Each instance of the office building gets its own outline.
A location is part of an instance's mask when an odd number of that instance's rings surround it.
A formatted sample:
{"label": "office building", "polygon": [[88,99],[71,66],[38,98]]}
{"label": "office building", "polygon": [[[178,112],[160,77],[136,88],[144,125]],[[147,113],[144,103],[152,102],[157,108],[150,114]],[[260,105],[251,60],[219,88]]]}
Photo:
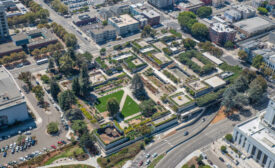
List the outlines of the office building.
{"label": "office building", "polygon": [[142,12],[142,16],[143,14],[148,20],[148,24],[151,26],[159,25],[160,21],[160,15],[156,12],[153,10],[146,10]]}
{"label": "office building", "polygon": [[212,6],[218,8],[216,7],[220,7],[224,5],[225,1],[226,0],[212,0]]}
{"label": "office building", "polygon": [[23,121],[29,118],[27,107],[24,97],[11,74],[3,67],[5,66],[0,66],[0,127],[1,127],[13,124],[19,121]]}
{"label": "office building", "polygon": [[216,22],[218,23],[212,23],[209,29],[209,34],[211,41],[217,44],[223,44],[227,41],[229,41],[233,42],[235,38],[236,32],[235,30],[231,28],[224,24]]}
{"label": "office building", "polygon": [[275,168],[275,149],[274,151],[275,143],[275,98],[273,97],[270,101],[268,106],[265,112],[261,113],[257,116],[250,119],[249,120],[235,126],[233,134],[233,139],[235,144],[239,147],[242,152],[252,158],[260,165],[264,168]]}
{"label": "office building", "polygon": [[233,24],[234,28],[241,32],[242,33],[247,37],[254,36],[252,35],[257,35],[262,33],[267,32],[275,28],[275,24],[266,19],[265,19],[261,17],[255,17],[247,19],[235,23]]}
{"label": "office building", "polygon": [[141,29],[148,24],[148,20],[145,16],[141,15],[134,15],[136,16],[132,16],[139,22],[139,25]]}
{"label": "office building", "polygon": [[130,33],[134,33],[139,31],[139,22],[131,17],[131,16],[127,14],[117,17],[113,17],[108,19],[108,24],[109,24],[115,27],[118,35],[122,36],[126,35]]}
{"label": "office building", "polygon": [[256,9],[248,5],[236,5],[232,6],[232,8],[240,12],[241,14],[241,18],[244,19],[250,18],[255,16],[256,14]]}
{"label": "office building", "polygon": [[130,11],[131,15],[135,16],[136,15],[141,15],[142,12],[147,9],[144,4],[140,3],[136,3],[138,4],[134,4],[130,5]]}
{"label": "office building", "polygon": [[96,43],[102,43],[106,42],[110,40],[115,40],[116,38],[116,30],[113,26],[109,25],[105,26],[103,26],[95,28],[90,30],[90,34],[93,39]]}
{"label": "office building", "polygon": [[172,6],[173,4],[173,0],[148,0],[148,4],[149,3],[154,6],[161,9],[162,8],[167,8]]}
{"label": "office building", "polygon": [[205,4],[201,1],[199,0],[190,0],[186,2],[179,3],[178,8],[184,11],[191,11],[195,13],[196,13],[197,10]]}
{"label": "office building", "polygon": [[62,0],[63,3],[68,6],[69,11],[74,12],[72,11],[78,10],[84,7],[89,5],[91,2],[92,1],[84,0]]}
{"label": "office building", "polygon": [[242,16],[240,12],[234,9],[231,9],[224,12],[224,14],[225,20],[232,23],[237,21],[241,20]]}
{"label": "office building", "polygon": [[113,16],[118,16],[124,14],[126,14],[130,12],[130,6],[127,4],[121,4],[123,5],[118,5],[112,6],[108,9],[115,15]]}
{"label": "office building", "polygon": [[211,5],[212,4],[212,0],[200,0],[206,5]]}
{"label": "office building", "polygon": [[9,33],[7,19],[5,9],[5,7],[1,1],[0,2],[0,41],[1,41],[9,37]]}

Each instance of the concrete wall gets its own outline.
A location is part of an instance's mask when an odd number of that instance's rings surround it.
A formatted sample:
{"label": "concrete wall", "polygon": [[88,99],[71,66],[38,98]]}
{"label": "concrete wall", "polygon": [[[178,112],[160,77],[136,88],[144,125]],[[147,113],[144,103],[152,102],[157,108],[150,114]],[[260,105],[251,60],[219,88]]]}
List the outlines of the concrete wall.
{"label": "concrete wall", "polygon": [[26,102],[25,102],[18,104],[14,106],[7,108],[4,109],[0,111],[0,116],[7,116],[8,120],[8,123],[9,125],[12,124],[17,121],[23,121],[29,118],[28,112],[26,104]]}

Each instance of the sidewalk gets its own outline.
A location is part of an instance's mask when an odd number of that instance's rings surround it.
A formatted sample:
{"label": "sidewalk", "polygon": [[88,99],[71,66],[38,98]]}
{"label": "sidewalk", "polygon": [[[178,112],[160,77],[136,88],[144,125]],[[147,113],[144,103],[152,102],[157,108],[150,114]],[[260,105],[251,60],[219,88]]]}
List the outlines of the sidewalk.
{"label": "sidewalk", "polygon": [[190,160],[194,157],[197,156],[198,156],[202,153],[201,152],[200,150],[197,150],[195,151],[190,154],[177,165],[176,168],[180,168]]}
{"label": "sidewalk", "polygon": [[40,168],[48,168],[67,165],[72,165],[81,164],[93,166],[97,168],[101,168],[100,167],[97,163],[97,160],[98,156],[96,157],[91,157],[87,160],[83,161],[79,161],[66,159],[65,158],[60,160],[59,163],[57,163],[45,166],[39,167]]}

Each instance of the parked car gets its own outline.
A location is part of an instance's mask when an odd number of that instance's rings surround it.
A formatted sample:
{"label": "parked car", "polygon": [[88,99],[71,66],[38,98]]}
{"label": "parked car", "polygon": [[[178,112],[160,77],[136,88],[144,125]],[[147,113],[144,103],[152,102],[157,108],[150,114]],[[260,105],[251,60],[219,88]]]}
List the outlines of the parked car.
{"label": "parked car", "polygon": [[151,156],[154,158],[158,156],[158,155],[159,154],[155,153]]}
{"label": "parked car", "polygon": [[35,140],[31,140],[33,141],[31,143],[33,147],[35,144]]}
{"label": "parked car", "polygon": [[3,157],[6,157],[7,156],[7,152],[4,152],[3,155]]}
{"label": "parked car", "polygon": [[63,140],[60,141],[64,144],[67,144],[67,142]]}
{"label": "parked car", "polygon": [[151,161],[149,159],[146,161],[146,165],[149,165]]}
{"label": "parked car", "polygon": [[54,149],[58,148],[54,145],[52,145],[50,146]]}
{"label": "parked car", "polygon": [[224,159],[221,157],[219,157],[219,160],[223,162],[224,162]]}
{"label": "parked car", "polygon": [[186,131],[184,132],[184,136],[187,136],[189,133],[190,132]]}
{"label": "parked car", "polygon": [[60,141],[56,142],[60,145],[64,144]]}
{"label": "parked car", "polygon": [[146,153],[146,158],[149,158],[150,156],[149,152],[147,155]]}
{"label": "parked car", "polygon": [[140,161],[139,164],[139,166],[142,166],[143,165],[143,161]]}

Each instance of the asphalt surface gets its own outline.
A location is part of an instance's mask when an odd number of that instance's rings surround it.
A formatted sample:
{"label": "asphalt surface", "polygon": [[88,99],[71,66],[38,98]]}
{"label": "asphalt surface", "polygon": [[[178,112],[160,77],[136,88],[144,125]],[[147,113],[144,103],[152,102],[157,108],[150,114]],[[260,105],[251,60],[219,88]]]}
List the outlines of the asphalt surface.
{"label": "asphalt surface", "polygon": [[[49,102],[50,103],[49,111],[45,111],[45,110],[37,106],[37,101],[33,93],[29,93],[27,94],[22,87],[24,84],[19,80],[17,78],[18,75],[16,75],[19,70],[16,69],[12,72],[11,72],[14,76],[19,86],[24,93],[27,101],[31,104],[34,109],[42,119],[42,121],[37,124],[35,129],[32,130],[30,136],[36,136],[37,143],[36,145],[29,148],[25,151],[15,152],[15,154],[11,154],[11,150],[10,149],[7,153],[7,157],[3,157],[3,153],[0,153],[0,158],[1,164],[5,164],[9,162],[10,161],[14,161],[14,160],[18,161],[20,157],[25,157],[26,155],[31,153],[35,151],[43,151],[44,146],[45,147],[51,150],[50,146],[53,145],[57,146],[57,142],[60,140],[65,140],[65,136],[66,132],[62,126],[61,125],[59,126],[60,130],[59,134],[55,136],[52,136],[46,133],[48,123],[53,122],[58,122],[60,121],[61,113],[55,109],[53,105],[51,104],[46,96],[45,95],[45,100]],[[0,142],[0,148],[3,148],[2,147],[10,144],[16,142],[17,139],[19,135],[17,135],[5,140],[4,140]],[[22,130],[23,125],[22,127],[17,127],[12,129]],[[36,68],[40,69],[38,67],[38,66]]]}
{"label": "asphalt surface", "polygon": [[[142,161],[145,163],[147,159],[145,155],[149,153],[151,155],[155,153],[159,155],[176,146],[180,143],[188,139],[199,132],[202,128],[206,127],[213,118],[214,117],[216,113],[214,112],[210,114],[208,112],[204,112],[206,113],[197,121],[195,123],[188,126],[175,132],[174,133],[174,134],[169,136],[162,139],[158,138],[155,138],[155,142],[152,144],[146,147],[145,151],[143,151],[139,154],[137,156],[132,163],[131,168],[139,167],[139,163]],[[188,131],[188,135],[184,135],[186,131]],[[206,118],[204,122],[201,118]],[[143,166],[146,167],[146,165]]]}
{"label": "asphalt surface", "polygon": [[69,19],[67,20],[63,17],[59,15],[51,8],[45,3],[44,4],[43,0],[35,0],[35,2],[36,2],[42,6],[43,8],[48,10],[50,14],[50,18],[55,22],[64,27],[69,33],[73,33],[77,37],[79,46],[80,46],[80,49],[85,52],[86,51],[90,52],[92,54],[98,53],[99,52],[99,48],[97,44],[92,41],[90,42],[83,37],[79,32],[77,32],[72,25],[72,23],[70,23]]}

